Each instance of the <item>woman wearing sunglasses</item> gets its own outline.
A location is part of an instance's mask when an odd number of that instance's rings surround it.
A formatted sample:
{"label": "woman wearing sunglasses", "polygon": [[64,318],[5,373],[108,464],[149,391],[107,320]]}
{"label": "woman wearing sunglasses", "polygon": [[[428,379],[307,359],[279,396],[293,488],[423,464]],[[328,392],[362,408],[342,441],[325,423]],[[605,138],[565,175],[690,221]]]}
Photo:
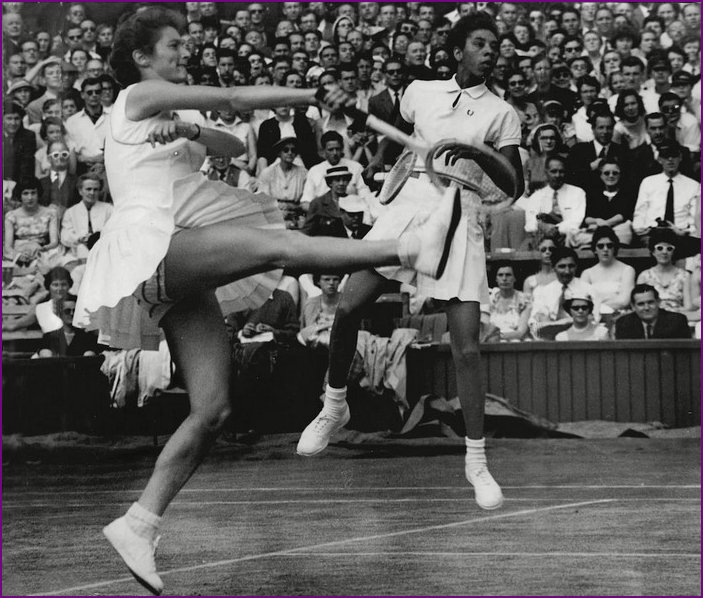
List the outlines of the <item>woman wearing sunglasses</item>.
{"label": "woman wearing sunglasses", "polygon": [[617,259],[620,242],[613,229],[607,226],[600,226],[593,231],[591,248],[598,260],[597,264],[585,270],[581,276],[581,280],[591,285],[601,300],[601,313],[607,313],[609,307],[615,313],[624,310],[630,305],[630,294],[635,284],[635,269]]}
{"label": "woman wearing sunglasses", "polygon": [[669,228],[658,228],[653,230],[649,240],[649,249],[656,262],[655,266],[641,272],[637,278],[637,284],[647,283],[651,285],[658,291],[660,298],[660,304],[662,308],[670,311],[685,312],[692,310],[691,299],[691,277],[687,271],[675,265],[675,255],[679,237]]}
{"label": "woman wearing sunglasses", "polygon": [[594,307],[593,299],[587,294],[580,294],[567,298],[564,302],[564,309],[571,317],[573,321],[572,325],[567,329],[556,334],[555,341],[594,341],[607,340],[609,335],[606,327],[600,324],[596,324],[591,317]]}

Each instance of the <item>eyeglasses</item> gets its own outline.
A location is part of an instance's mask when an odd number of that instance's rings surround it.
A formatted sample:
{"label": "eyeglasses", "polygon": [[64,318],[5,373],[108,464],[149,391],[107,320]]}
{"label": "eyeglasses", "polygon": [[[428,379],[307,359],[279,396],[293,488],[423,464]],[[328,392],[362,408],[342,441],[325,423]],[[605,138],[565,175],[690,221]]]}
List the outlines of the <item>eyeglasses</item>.
{"label": "eyeglasses", "polygon": [[67,151],[57,151],[49,154],[50,157],[54,159],[58,159],[60,158],[65,159],[69,157],[69,152]]}
{"label": "eyeglasses", "polygon": [[587,311],[591,308],[590,307],[589,305],[574,305],[572,304],[570,308],[571,311]]}
{"label": "eyeglasses", "polygon": [[673,246],[669,245],[657,245],[653,248],[657,251],[662,252],[669,252],[669,253],[673,252],[675,248]]}
{"label": "eyeglasses", "polygon": [[509,81],[509,83],[508,83],[510,87],[524,86],[525,85],[525,81],[524,80],[520,80],[518,81]]}
{"label": "eyeglasses", "polygon": [[662,113],[669,114],[674,113],[679,111],[681,107],[678,105],[674,105],[676,106],[670,106],[662,107],[661,110]]}
{"label": "eyeglasses", "polygon": [[567,79],[571,78],[571,74],[566,72],[563,72],[559,73],[555,73],[554,72],[553,77],[558,79],[559,78]]}
{"label": "eyeglasses", "polygon": [[614,244],[612,243],[597,243],[596,246],[597,249],[612,249],[614,248]]}
{"label": "eyeglasses", "polygon": [[603,171],[602,174],[604,176],[618,176],[621,174],[620,171]]}
{"label": "eyeglasses", "polygon": [[297,151],[295,147],[288,146],[290,147],[285,147],[280,150],[282,154],[283,153],[297,153]]}
{"label": "eyeglasses", "polygon": [[68,39],[73,40],[80,40],[82,37],[82,35],[75,35],[73,36],[68,36]]}
{"label": "eyeglasses", "polygon": [[83,93],[89,96],[98,95],[99,95],[103,92],[102,87],[101,89],[93,90],[85,90]]}
{"label": "eyeglasses", "polygon": [[542,247],[538,250],[542,253],[551,252],[556,248],[552,247]]}

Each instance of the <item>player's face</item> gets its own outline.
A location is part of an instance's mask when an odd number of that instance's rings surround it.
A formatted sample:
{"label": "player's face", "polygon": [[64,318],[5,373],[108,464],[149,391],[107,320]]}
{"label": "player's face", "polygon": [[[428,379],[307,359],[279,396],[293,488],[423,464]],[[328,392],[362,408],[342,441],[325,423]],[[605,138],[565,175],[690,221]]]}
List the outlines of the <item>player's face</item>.
{"label": "player's face", "polygon": [[469,75],[484,78],[488,76],[494,68],[498,55],[499,47],[497,39],[494,33],[488,30],[475,30],[468,36],[463,49],[454,48],[454,55],[458,65],[458,74]]}
{"label": "player's face", "polygon": [[177,31],[171,27],[167,27],[162,30],[161,37],[155,46],[152,54],[149,58],[149,67],[158,77],[174,83],[180,83],[186,81],[187,72],[185,66],[190,55],[190,53],[182,42],[181,38]]}

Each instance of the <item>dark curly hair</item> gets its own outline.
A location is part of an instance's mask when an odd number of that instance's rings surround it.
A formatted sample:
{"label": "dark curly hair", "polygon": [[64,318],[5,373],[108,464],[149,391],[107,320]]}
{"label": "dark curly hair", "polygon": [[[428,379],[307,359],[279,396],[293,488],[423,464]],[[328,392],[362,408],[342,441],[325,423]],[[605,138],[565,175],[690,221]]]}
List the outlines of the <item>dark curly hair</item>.
{"label": "dark curly hair", "polygon": [[448,36],[446,45],[452,56],[454,48],[464,49],[466,41],[472,32],[478,30],[487,30],[492,32],[498,39],[498,32],[495,22],[491,16],[484,12],[480,12],[463,17],[457,21],[450,31]]}
{"label": "dark curly hair", "polygon": [[136,50],[141,50],[147,54],[151,54],[160,37],[160,31],[167,27],[172,27],[180,32],[183,28],[184,20],[182,16],[168,9],[160,7],[149,7],[138,11],[123,20],[117,28],[114,39],[113,48],[109,60],[111,66],[119,83],[124,87],[139,82],[141,78],[139,71],[133,60],[132,53]]}

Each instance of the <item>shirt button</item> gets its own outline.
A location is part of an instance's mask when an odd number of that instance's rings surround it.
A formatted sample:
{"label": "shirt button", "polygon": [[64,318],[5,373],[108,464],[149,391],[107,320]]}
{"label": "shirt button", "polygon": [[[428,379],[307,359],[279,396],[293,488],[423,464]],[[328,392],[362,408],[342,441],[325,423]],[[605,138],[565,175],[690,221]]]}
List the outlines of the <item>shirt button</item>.
{"label": "shirt button", "polygon": [[178,156],[179,154],[179,152],[178,151],[174,151],[173,154],[174,156]]}

